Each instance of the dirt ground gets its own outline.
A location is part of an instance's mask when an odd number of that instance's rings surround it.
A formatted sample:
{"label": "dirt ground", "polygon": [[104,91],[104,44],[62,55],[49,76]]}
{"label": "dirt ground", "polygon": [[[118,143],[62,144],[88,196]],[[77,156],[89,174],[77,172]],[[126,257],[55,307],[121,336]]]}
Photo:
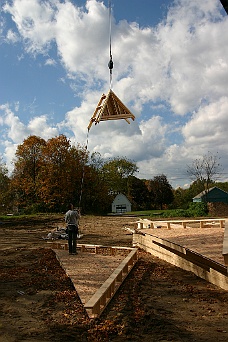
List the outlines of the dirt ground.
{"label": "dirt ground", "polygon": [[[170,341],[181,342],[190,341],[204,342],[224,341],[228,340],[228,292],[221,289],[198,278],[190,272],[186,272],[144,252],[139,250],[139,261],[114,298],[105,310],[99,319],[93,320],[88,318],[78,294],[69,278],[61,267],[53,250],[47,247],[47,243],[43,238],[54,228],[64,226],[62,216],[42,217],[30,221],[0,222],[0,256],[1,260],[0,273],[0,342],[7,342],[62,342],[69,341],[80,342],[86,341],[90,342],[107,341],[121,342],[128,341],[137,342]],[[132,246],[132,234],[124,229],[125,225],[132,228],[135,218],[123,217],[98,217],[86,216],[81,219],[80,229],[84,235],[82,239],[83,243],[117,246]],[[160,237],[163,232],[159,230]]]}

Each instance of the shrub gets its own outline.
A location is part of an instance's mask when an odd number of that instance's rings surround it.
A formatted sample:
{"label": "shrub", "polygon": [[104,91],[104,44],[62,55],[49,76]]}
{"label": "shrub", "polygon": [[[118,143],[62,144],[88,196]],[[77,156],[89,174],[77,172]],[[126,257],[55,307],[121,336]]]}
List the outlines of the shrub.
{"label": "shrub", "polygon": [[202,202],[198,203],[191,203],[188,208],[187,211],[189,215],[190,216],[194,217],[198,217],[207,216],[208,214],[207,204]]}
{"label": "shrub", "polygon": [[47,212],[47,207],[43,204],[35,203],[31,205],[24,208],[23,209],[21,212],[24,214],[28,215],[31,214],[36,214],[38,213]]}
{"label": "shrub", "polygon": [[170,210],[166,212],[165,211],[162,215],[162,217],[166,217],[170,218],[175,217],[187,217],[187,210],[181,209],[173,209],[175,210]]}
{"label": "shrub", "polygon": [[206,216],[208,215],[207,204],[205,203],[190,203],[188,208],[186,210],[182,209],[178,209],[170,210],[166,212],[163,213],[162,217],[170,218],[175,217],[201,217]]}

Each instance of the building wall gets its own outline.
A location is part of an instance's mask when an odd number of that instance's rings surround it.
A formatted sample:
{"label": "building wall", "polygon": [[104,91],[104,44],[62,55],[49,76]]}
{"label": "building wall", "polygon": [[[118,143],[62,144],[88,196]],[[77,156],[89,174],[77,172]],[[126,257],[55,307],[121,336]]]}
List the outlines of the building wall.
{"label": "building wall", "polygon": [[207,197],[208,197],[208,202],[221,202],[228,203],[228,195],[227,193],[222,191],[219,189],[216,188],[214,189],[210,192],[209,193]]}
{"label": "building wall", "polygon": [[121,194],[118,194],[115,198],[112,204],[112,211],[113,213],[122,212],[127,212],[131,211],[131,204],[130,202],[125,195]]}
{"label": "building wall", "polygon": [[228,193],[225,192],[218,188],[213,188],[207,195],[202,195],[202,197],[199,197],[193,198],[193,202],[204,202],[202,201],[211,202],[219,202],[228,203]]}

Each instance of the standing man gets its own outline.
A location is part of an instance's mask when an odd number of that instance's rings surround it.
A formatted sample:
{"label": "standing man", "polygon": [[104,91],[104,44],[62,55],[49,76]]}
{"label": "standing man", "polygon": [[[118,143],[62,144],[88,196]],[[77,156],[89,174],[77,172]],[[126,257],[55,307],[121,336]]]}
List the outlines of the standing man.
{"label": "standing man", "polygon": [[68,235],[68,240],[69,254],[77,254],[76,247],[77,249],[77,241],[78,227],[79,223],[80,215],[79,211],[73,209],[73,205],[71,203],[69,206],[69,210],[66,212],[65,217],[65,222],[67,223]]}

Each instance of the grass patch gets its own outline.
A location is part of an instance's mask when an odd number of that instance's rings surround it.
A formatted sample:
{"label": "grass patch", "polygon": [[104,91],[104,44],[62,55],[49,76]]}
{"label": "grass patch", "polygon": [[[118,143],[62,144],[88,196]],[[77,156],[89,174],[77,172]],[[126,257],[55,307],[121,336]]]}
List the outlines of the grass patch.
{"label": "grass patch", "polygon": [[149,218],[174,218],[187,217],[185,218],[194,217],[207,217],[208,215],[207,207],[205,203],[191,203],[188,208],[189,209],[177,209],[161,210],[157,210],[137,211],[133,211],[127,214],[135,215],[140,217]]}

